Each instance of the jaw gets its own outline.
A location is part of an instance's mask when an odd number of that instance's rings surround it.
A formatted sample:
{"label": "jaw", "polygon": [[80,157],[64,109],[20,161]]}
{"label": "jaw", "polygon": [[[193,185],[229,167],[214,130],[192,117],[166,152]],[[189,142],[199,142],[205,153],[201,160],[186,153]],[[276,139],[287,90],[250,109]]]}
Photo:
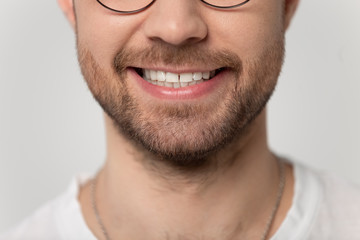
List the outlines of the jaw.
{"label": "jaw", "polygon": [[268,148],[266,136],[266,111],[264,110],[250,125],[246,126],[238,138],[222,147],[207,154],[202,157],[194,158],[192,162],[190,158],[182,159],[165,159],[154,154],[136,141],[131,141],[119,131],[118,127],[108,115],[104,114],[105,119],[107,144],[108,149],[107,164],[111,164],[112,168],[119,164],[119,158],[123,159],[122,164],[127,162],[137,168],[143,168],[157,180],[169,179],[169,187],[177,185],[174,183],[189,183],[196,184],[200,187],[214,177],[219,173],[223,174],[230,169],[233,168],[235,163],[245,165],[247,160],[252,160],[269,154],[270,152]]}

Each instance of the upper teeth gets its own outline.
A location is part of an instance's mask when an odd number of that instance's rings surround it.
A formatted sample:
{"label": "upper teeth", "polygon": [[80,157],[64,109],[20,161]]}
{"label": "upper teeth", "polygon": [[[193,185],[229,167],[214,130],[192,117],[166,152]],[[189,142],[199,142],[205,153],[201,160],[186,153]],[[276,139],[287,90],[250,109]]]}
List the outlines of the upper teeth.
{"label": "upper teeth", "polygon": [[193,81],[207,80],[214,76],[215,75],[215,71],[200,72],[188,73],[175,73],[160,71],[151,70],[147,69],[143,69],[143,74],[145,79],[148,80],[173,83],[189,83]]}

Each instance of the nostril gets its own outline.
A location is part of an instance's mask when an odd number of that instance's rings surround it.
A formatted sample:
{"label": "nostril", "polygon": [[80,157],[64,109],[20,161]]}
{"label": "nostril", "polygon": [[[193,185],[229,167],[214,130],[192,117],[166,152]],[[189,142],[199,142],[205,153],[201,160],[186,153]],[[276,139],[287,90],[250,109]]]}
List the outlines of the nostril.
{"label": "nostril", "polygon": [[193,1],[163,1],[162,3],[151,9],[152,10],[147,16],[142,25],[143,32],[147,38],[153,41],[161,41],[174,46],[180,46],[188,44],[193,44],[202,41],[207,38],[208,28],[207,24],[201,16],[190,2]]}

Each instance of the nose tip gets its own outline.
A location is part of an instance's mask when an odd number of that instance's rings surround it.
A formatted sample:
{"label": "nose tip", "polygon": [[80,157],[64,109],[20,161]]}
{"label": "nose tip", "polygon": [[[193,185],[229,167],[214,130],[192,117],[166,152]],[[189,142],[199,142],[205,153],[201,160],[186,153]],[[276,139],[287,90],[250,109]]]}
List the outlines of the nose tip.
{"label": "nose tip", "polygon": [[163,41],[172,45],[183,45],[200,41],[205,38],[207,34],[204,27],[200,25],[194,21],[189,22],[188,20],[184,21],[175,21],[170,19],[165,22],[161,21],[158,23],[151,25],[151,32],[149,31],[148,37],[153,40],[159,40]]}
{"label": "nose tip", "polygon": [[183,45],[198,42],[206,38],[208,29],[206,24],[199,12],[198,6],[194,6],[194,0],[158,0],[153,5],[150,13],[144,24],[144,30],[145,34],[149,39],[154,40],[162,41],[172,45]]}

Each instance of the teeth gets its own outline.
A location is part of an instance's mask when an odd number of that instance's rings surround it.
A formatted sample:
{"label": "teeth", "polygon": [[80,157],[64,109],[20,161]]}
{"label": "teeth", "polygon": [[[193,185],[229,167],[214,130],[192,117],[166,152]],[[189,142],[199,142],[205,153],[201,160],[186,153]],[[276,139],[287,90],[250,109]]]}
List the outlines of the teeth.
{"label": "teeth", "polygon": [[198,81],[193,81],[189,83],[189,86],[196,85]]}
{"label": "teeth", "polygon": [[166,78],[165,72],[161,71],[157,71],[157,80],[160,81],[165,81],[167,77]]}
{"label": "teeth", "polygon": [[200,72],[195,72],[197,73],[193,73],[193,79],[197,81],[197,80],[201,80],[203,76],[204,75]]}
{"label": "teeth", "polygon": [[157,80],[157,71],[150,70],[150,74],[151,80]]}
{"label": "teeth", "polygon": [[200,80],[195,82],[198,84],[204,82],[204,80],[202,79]]}
{"label": "teeth", "polygon": [[[167,72],[166,75],[166,81],[168,82],[172,82],[174,83],[179,82],[179,78],[178,74]],[[160,72],[162,71],[157,71]]]}
{"label": "teeth", "polygon": [[210,72],[203,72],[202,74],[202,78],[205,79],[209,79],[210,77]]}
{"label": "teeth", "polygon": [[180,82],[181,82],[185,83],[193,81],[193,74],[191,73],[184,73],[180,74]]}
{"label": "teeth", "polygon": [[188,73],[183,73],[179,74],[175,73],[160,71],[145,69],[143,69],[143,78],[149,82],[155,85],[163,86],[167,87],[178,88],[183,87],[190,86],[204,82],[204,80],[207,80],[214,77],[215,75],[215,71],[200,72]]}
{"label": "teeth", "polygon": [[164,86],[167,87],[173,87],[173,83],[169,82],[163,82],[165,83]]}
{"label": "teeth", "polygon": [[189,83],[184,82],[180,82],[180,87],[184,87],[189,86]]}
{"label": "teeth", "polygon": [[150,70],[145,70],[145,75],[146,79],[151,79]]}

